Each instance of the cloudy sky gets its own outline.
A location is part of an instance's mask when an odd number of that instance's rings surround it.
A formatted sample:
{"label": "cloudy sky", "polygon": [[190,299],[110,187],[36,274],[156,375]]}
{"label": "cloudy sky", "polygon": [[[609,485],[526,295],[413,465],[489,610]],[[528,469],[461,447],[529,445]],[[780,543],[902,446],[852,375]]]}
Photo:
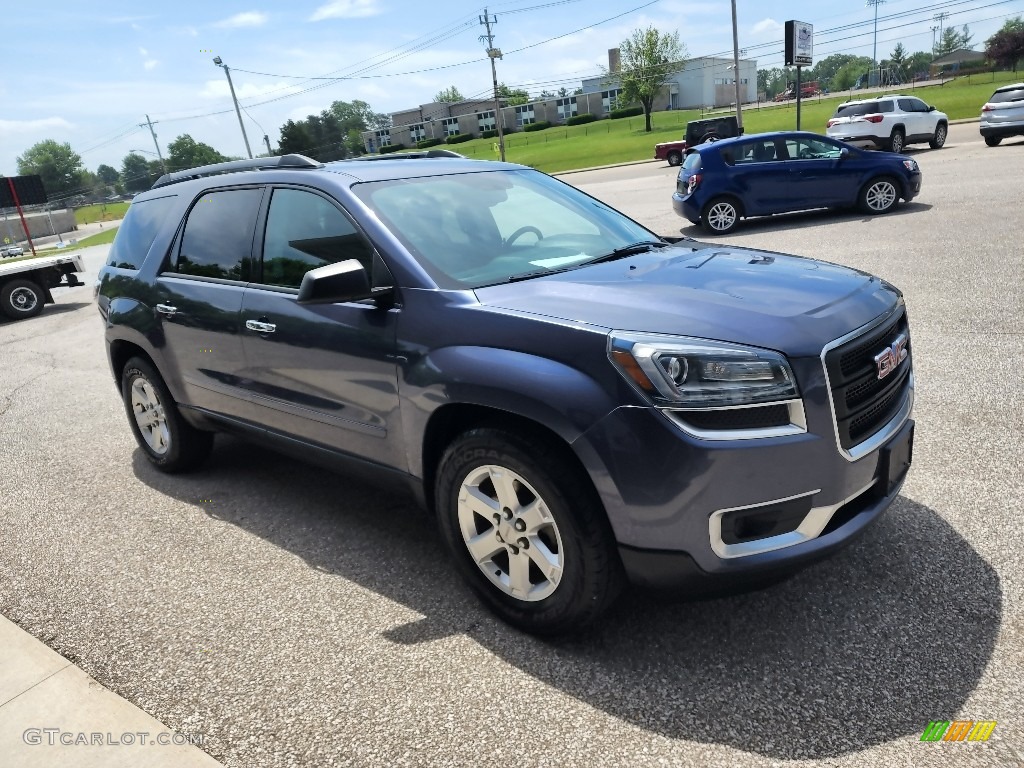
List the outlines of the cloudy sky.
{"label": "cloudy sky", "polygon": [[[481,45],[480,3],[461,0],[427,3],[404,0],[291,0],[288,4],[247,0],[148,2],[116,0],[94,3],[53,0],[46,3],[5,3],[3,27],[4,76],[0,80],[0,173],[17,174],[16,157],[40,139],[68,141],[92,171],[102,162],[118,168],[129,149],[155,150],[144,117],[151,116],[162,148],[184,132],[228,155],[245,155],[224,72],[211,62],[215,54],[230,66],[254,153],[266,132],[275,147],[281,123],[323,110],[334,100],[363,100],[382,113],[429,103],[435,93],[453,84],[467,97],[485,95],[490,88],[490,70]],[[489,4],[489,13],[497,18],[495,43],[506,55],[498,64],[500,81],[532,92],[578,87],[582,78],[597,76],[611,49],[636,29],[650,25],[664,32],[678,31],[692,57],[732,51],[730,4],[722,0],[516,0]],[[871,56],[873,9],[856,0],[820,0],[807,6],[770,0],[737,0],[740,47],[763,68],[782,64],[782,21],[796,17],[815,26],[815,60],[835,51]],[[970,25],[976,48],[1010,16],[1024,14],[1024,0],[890,0],[879,7],[878,48],[880,59],[900,40],[910,52],[930,48],[934,13],[946,11],[945,25]]]}

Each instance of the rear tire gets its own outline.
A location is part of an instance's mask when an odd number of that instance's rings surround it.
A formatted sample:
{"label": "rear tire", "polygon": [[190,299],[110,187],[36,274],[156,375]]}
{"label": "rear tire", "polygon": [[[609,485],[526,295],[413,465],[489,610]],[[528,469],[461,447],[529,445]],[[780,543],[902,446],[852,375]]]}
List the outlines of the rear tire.
{"label": "rear tire", "polygon": [[14,320],[31,318],[38,315],[42,312],[45,300],[44,291],[35,283],[26,279],[16,279],[6,282],[0,289],[0,311],[9,318]]}
{"label": "rear tire", "polygon": [[939,123],[937,126],[933,137],[929,144],[932,149],[940,149],[944,144],[948,134],[948,126],[944,123]]}
{"label": "rear tire", "polygon": [[901,129],[897,128],[893,130],[887,145],[887,150],[896,153],[901,153],[905,147],[905,136]]}
{"label": "rear tire", "polygon": [[670,166],[679,166],[682,161],[682,156],[681,152],[677,151],[670,151],[667,156],[667,161]]}
{"label": "rear tire", "polygon": [[194,428],[184,420],[165,383],[151,363],[140,357],[133,357],[125,364],[121,379],[122,397],[132,432],[147,458],[156,467],[166,473],[184,472],[197,468],[206,461],[212,449],[214,434]]}
{"label": "rear tire", "polygon": [[527,632],[550,635],[576,631],[596,620],[612,603],[624,584],[622,568],[602,506],[587,478],[552,445],[534,437],[528,440],[499,428],[475,428],[461,435],[446,449],[438,469],[435,500],[439,526],[459,572],[486,605],[504,621]]}
{"label": "rear tire", "polygon": [[859,205],[862,211],[871,215],[887,213],[896,206],[900,198],[900,187],[897,181],[890,177],[879,176],[872,179],[865,184],[859,195]]}
{"label": "rear tire", "polygon": [[983,138],[987,146],[992,147],[996,147],[1001,143],[1002,137],[994,136],[988,136]]}
{"label": "rear tire", "polygon": [[717,197],[708,202],[701,213],[701,223],[707,232],[714,235],[723,235],[733,231],[738,226],[742,213],[738,204],[734,199],[727,197]]}

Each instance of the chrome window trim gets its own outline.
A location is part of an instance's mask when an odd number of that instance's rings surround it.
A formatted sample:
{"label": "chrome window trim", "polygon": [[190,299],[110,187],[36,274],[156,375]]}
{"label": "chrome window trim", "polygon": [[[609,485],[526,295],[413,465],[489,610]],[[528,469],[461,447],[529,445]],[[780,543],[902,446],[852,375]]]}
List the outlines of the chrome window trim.
{"label": "chrome window trim", "polygon": [[721,518],[727,513],[747,509],[755,509],[814,495],[820,492],[820,489],[792,496],[754,504],[717,510],[709,517],[709,538],[712,550],[722,559],[730,559],[760,554],[792,546],[817,538],[826,527],[837,510],[870,489],[877,481],[873,479],[868,485],[835,504],[812,508],[795,530],[786,533],[758,540],[727,545],[721,538]]}
{"label": "chrome window trim", "polygon": [[837,449],[840,454],[851,463],[857,461],[876,450],[896,434],[909,418],[912,411],[915,397],[915,382],[912,368],[913,358],[910,363],[911,369],[908,379],[908,391],[906,400],[897,414],[887,423],[872,435],[848,450],[842,447],[838,430],[838,423],[826,358],[828,352],[871,331],[887,322],[898,309],[905,306],[905,300],[901,296],[893,310],[853,331],[826,344],[820,355],[825,381]]}
{"label": "chrome window trim", "polygon": [[[700,439],[715,441],[760,439],[805,434],[807,430],[806,416],[802,399],[795,399],[768,403],[746,404],[711,408],[685,409],[666,407],[659,408],[663,414],[667,416],[672,423],[687,434]],[[685,414],[694,413],[768,407],[786,404],[789,411],[789,424],[784,426],[749,429],[728,429],[716,430],[699,428],[685,422]]]}

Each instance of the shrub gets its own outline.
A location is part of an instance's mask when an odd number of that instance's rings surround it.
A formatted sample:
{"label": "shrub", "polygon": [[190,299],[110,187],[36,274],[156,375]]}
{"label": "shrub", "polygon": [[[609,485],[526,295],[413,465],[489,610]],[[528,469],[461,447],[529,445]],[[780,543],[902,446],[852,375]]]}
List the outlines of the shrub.
{"label": "shrub", "polygon": [[566,121],[566,125],[570,126],[588,123],[596,121],[597,118],[592,114],[588,113],[585,113],[570,117]]}
{"label": "shrub", "polygon": [[448,136],[445,140],[447,144],[455,144],[464,142],[473,139],[474,137],[472,133],[467,133],[463,134],[459,134]]}
{"label": "shrub", "polygon": [[616,109],[611,111],[610,116],[611,119],[616,119],[637,116],[643,114],[643,107],[629,107],[631,108]]}
{"label": "shrub", "polygon": [[523,132],[530,132],[543,130],[551,127],[551,123],[547,121],[542,121],[529,124],[523,126]]}
{"label": "shrub", "polygon": [[498,136],[497,130],[486,130],[481,133],[480,138],[484,139],[495,138]]}
{"label": "shrub", "polygon": [[423,149],[439,145],[443,143],[441,139],[435,138],[431,138],[427,139],[421,140],[416,143],[416,147],[419,149]]}
{"label": "shrub", "polygon": [[386,154],[396,152],[405,149],[405,145],[401,143],[395,143],[397,144],[392,144],[381,146],[379,150],[379,154]]}

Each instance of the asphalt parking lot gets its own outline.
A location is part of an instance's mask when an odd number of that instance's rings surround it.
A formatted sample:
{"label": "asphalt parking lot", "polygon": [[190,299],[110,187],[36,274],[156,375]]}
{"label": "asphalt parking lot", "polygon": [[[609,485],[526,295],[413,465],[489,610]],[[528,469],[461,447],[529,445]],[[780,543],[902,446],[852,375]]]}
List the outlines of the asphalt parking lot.
{"label": "asphalt parking lot", "polygon": [[[476,602],[448,563],[430,520],[402,497],[224,438],[204,471],[183,478],[159,475],[136,448],[108,368],[91,288],[64,289],[39,318],[0,326],[0,612],[177,732],[205,734],[205,749],[226,765],[833,766],[1024,765],[1024,449],[1024,294],[1023,139],[987,149],[970,123],[952,127],[945,149],[912,149],[925,174],[921,197],[883,218],[850,213],[801,214],[745,223],[723,242],[823,258],[877,273],[904,289],[912,327],[917,388],[914,464],[898,503],[852,547],[780,585],[739,596],[687,604],[630,593],[598,628],[583,637],[551,643],[511,631]],[[702,234],[670,210],[676,168],[650,163],[563,176],[663,234]],[[998,720],[987,744],[919,742],[929,720]],[[106,251],[86,253],[93,274]]]}

